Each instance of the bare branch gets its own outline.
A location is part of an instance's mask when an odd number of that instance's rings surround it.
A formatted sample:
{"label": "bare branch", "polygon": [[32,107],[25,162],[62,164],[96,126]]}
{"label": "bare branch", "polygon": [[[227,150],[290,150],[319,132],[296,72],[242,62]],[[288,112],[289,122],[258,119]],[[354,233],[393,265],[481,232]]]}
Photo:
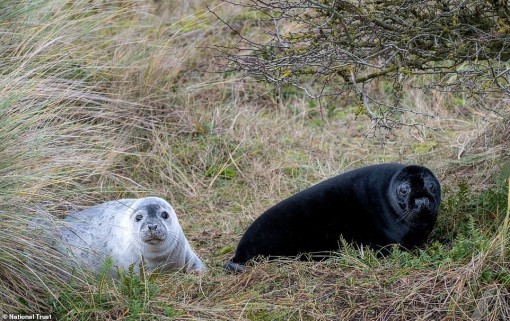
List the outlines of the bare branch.
{"label": "bare branch", "polygon": [[[405,109],[401,107],[402,89],[410,75],[427,76],[421,88],[455,92],[465,92],[470,97],[483,97],[490,93],[510,94],[510,8],[507,1],[491,0],[455,0],[441,1],[410,0],[366,1],[332,0],[252,0],[242,3],[234,3],[260,14],[261,34],[263,38],[257,39],[239,35],[239,43],[231,48],[217,48],[229,62],[250,77],[279,86],[293,86],[302,90],[311,98],[318,99],[327,95],[339,95],[351,92],[359,96],[367,115],[382,125],[395,126],[399,123],[398,117]],[[363,86],[380,77],[392,82],[395,88],[391,104],[376,97],[369,97]]]}

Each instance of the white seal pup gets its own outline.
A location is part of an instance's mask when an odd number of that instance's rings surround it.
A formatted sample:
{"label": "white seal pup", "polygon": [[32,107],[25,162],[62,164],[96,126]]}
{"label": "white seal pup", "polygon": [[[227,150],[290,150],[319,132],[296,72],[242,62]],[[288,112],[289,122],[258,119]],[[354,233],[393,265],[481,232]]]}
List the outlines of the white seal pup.
{"label": "white seal pup", "polygon": [[132,264],[137,272],[143,258],[148,271],[158,270],[163,271],[169,270],[184,269],[188,271],[206,271],[205,265],[193,250],[185,236],[172,206],[166,201],[157,197],[147,197],[138,199],[124,199],[108,202],[68,215],[65,220],[65,226],[60,229],[62,239],[68,255],[74,256],[80,264],[92,270],[99,271],[105,259],[111,257],[114,265],[122,269],[128,269]]}

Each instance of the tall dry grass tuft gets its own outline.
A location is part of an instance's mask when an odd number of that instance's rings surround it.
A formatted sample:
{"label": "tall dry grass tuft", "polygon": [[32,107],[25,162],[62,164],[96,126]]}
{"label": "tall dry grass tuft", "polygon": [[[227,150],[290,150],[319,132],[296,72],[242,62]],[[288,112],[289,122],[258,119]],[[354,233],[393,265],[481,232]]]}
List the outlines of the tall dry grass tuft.
{"label": "tall dry grass tuft", "polygon": [[[87,126],[87,122],[93,121],[92,116],[86,117],[88,109],[104,104],[106,99],[86,80],[93,74],[82,70],[72,56],[80,52],[80,48],[76,45],[77,31],[83,27],[69,21],[69,17],[55,16],[55,2],[46,4],[42,2],[18,3],[13,2],[3,10],[0,19],[4,35],[1,44],[2,67],[1,74],[0,110],[2,122],[0,133],[2,138],[0,162],[1,182],[1,266],[0,270],[2,291],[1,310],[7,312],[22,311],[31,306],[40,311],[45,307],[41,294],[54,291],[58,273],[56,262],[62,261],[55,252],[37,241],[37,237],[27,227],[43,201],[48,209],[54,211],[74,197],[92,191],[83,184],[99,175],[108,158],[107,150],[113,148],[115,142],[101,139],[101,133],[107,129],[105,125]],[[33,260],[29,259],[28,252],[33,253]]]}

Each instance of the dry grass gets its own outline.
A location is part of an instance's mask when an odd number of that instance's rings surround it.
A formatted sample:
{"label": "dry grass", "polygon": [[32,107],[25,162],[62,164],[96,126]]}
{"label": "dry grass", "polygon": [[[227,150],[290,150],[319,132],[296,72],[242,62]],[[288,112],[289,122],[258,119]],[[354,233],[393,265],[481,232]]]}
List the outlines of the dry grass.
{"label": "dry grass", "polygon": [[[502,320],[510,317],[509,290],[508,239],[506,229],[481,227],[465,237],[481,247],[457,258],[450,245],[433,245],[422,254],[398,254],[378,261],[369,253],[347,251],[334,260],[321,263],[286,262],[281,264],[263,262],[242,275],[227,275],[221,267],[245,229],[267,207],[301,189],[346,170],[383,161],[426,164],[437,173],[444,187],[449,206],[442,211],[436,239],[462,232],[458,224],[473,215],[475,224],[492,215],[497,225],[504,220],[504,208],[476,217],[468,200],[491,187],[508,160],[508,122],[489,109],[496,108],[503,116],[508,114],[508,101],[497,100],[475,105],[453,95],[409,91],[408,105],[420,113],[407,115],[406,121],[428,125],[404,128],[396,132],[365,136],[371,125],[363,116],[358,118],[348,99],[330,102],[336,109],[320,111],[298,92],[285,92],[283,101],[263,85],[237,81],[238,75],[206,72],[215,69],[217,59],[208,46],[233,42],[233,34],[204,9],[204,1],[74,1],[72,6],[65,1],[55,0],[47,2],[13,3],[0,12],[0,28],[7,34],[0,39],[0,55],[5,64],[0,66],[0,200],[0,312],[52,312],[62,319],[133,319],[222,320]],[[135,282],[135,276],[118,281],[100,280],[79,271],[69,289],[59,270],[70,270],[61,257],[25,227],[38,211],[61,217],[72,208],[81,208],[109,199],[155,195],[168,199],[175,208],[188,238],[211,270],[203,275],[170,274]],[[257,18],[223,3],[208,3],[225,19],[256,32]],[[455,198],[461,182],[471,187],[467,199]]]}

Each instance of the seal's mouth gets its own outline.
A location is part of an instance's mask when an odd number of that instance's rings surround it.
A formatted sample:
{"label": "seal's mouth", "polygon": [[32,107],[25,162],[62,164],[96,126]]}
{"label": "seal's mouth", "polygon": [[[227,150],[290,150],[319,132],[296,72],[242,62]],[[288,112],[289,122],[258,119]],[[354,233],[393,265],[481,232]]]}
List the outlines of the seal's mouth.
{"label": "seal's mouth", "polygon": [[149,234],[144,237],[143,236],[143,241],[146,243],[153,245],[158,244],[162,242],[166,239],[165,235],[151,234]]}
{"label": "seal's mouth", "polygon": [[428,227],[434,224],[437,216],[437,211],[434,206],[417,205],[413,208],[407,212],[406,217],[407,215],[407,222],[410,226],[424,228]]}
{"label": "seal's mouth", "polygon": [[410,208],[404,209],[398,221],[404,221],[408,225],[416,228],[417,227],[424,228],[430,225],[434,224],[437,214],[437,207],[436,203],[427,199],[421,199],[415,202]]}
{"label": "seal's mouth", "polygon": [[164,241],[163,239],[156,237],[152,237],[144,239],[144,242],[152,245],[158,244]]}

